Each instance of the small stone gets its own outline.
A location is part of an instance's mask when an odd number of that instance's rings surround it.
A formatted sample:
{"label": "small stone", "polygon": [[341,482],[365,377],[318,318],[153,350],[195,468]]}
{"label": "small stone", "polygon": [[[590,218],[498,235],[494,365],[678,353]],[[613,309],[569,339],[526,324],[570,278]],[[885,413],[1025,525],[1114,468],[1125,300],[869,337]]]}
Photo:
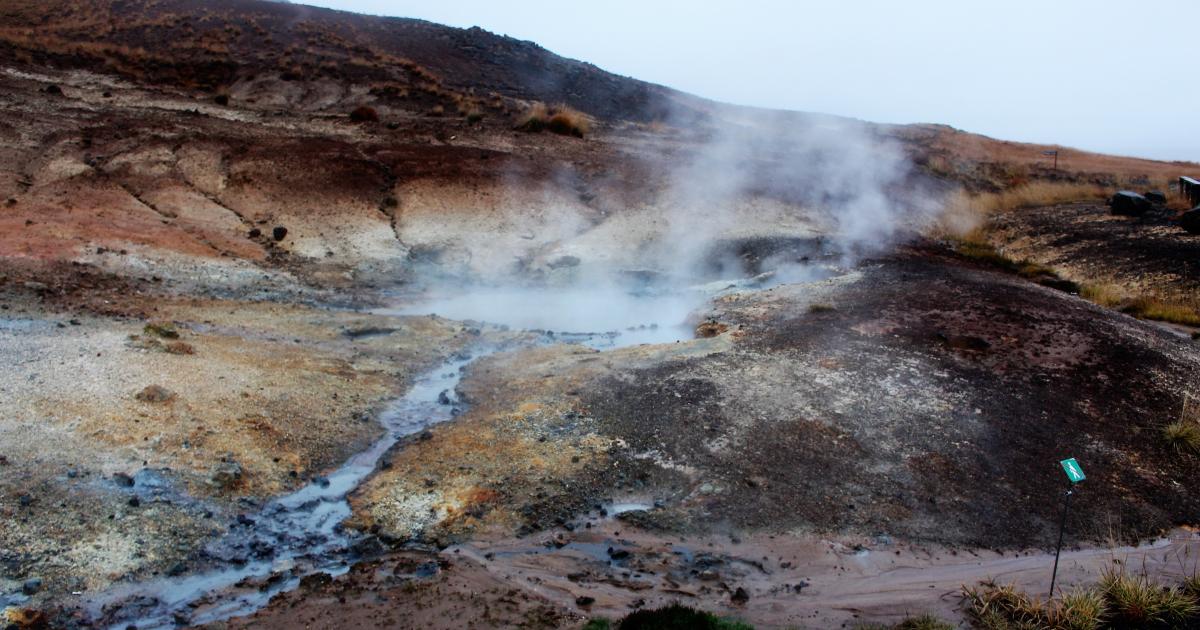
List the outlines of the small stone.
{"label": "small stone", "polygon": [[578,606],[582,607],[586,607],[591,605],[595,602],[595,598],[588,596],[578,596],[575,601]]}
{"label": "small stone", "polygon": [[22,592],[24,595],[31,596],[41,590],[43,583],[42,579],[36,577],[25,581],[22,585]]}
{"label": "small stone", "polygon": [[140,506],[140,498],[136,497],[131,497],[128,501],[128,505],[135,508]]}
{"label": "small stone", "polygon": [[21,507],[27,507],[31,506],[34,502],[34,498],[30,494],[26,493],[19,494],[18,500]]}
{"label": "small stone", "polygon": [[742,587],[738,587],[731,597],[731,600],[734,604],[743,605],[749,601],[750,597],[747,591]]}
{"label": "small stone", "polygon": [[288,232],[288,228],[281,226],[275,226],[272,231],[272,236],[274,240],[278,242],[283,240],[287,236]]}
{"label": "small stone", "polygon": [[235,487],[240,481],[243,475],[243,468],[237,461],[227,461],[219,463],[214,469],[210,476],[209,481],[210,485],[223,489],[229,489]]}
{"label": "small stone", "polygon": [[112,479],[118,486],[127,488],[135,486],[133,477],[125,473],[119,473],[119,472],[112,475]]}
{"label": "small stone", "polygon": [[258,238],[262,235],[262,231],[258,228],[253,228],[249,230],[248,235],[249,238],[254,239]]}

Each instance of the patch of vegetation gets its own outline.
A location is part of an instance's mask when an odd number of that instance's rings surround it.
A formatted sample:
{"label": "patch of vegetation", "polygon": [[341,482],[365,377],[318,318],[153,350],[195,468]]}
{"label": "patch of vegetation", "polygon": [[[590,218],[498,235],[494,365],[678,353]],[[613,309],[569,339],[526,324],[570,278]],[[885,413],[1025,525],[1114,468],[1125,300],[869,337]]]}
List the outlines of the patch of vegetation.
{"label": "patch of vegetation", "polygon": [[1194,306],[1177,301],[1165,300],[1148,296],[1141,296],[1134,299],[1122,307],[1122,311],[1140,318],[1162,321],[1190,326],[1200,326],[1200,314]]}
{"label": "patch of vegetation", "polygon": [[1116,308],[1135,317],[1192,326],[1200,326],[1200,310],[1196,305],[1176,300],[1147,295],[1129,297],[1121,287],[1112,283],[1086,283],[1080,287],[1080,296],[1104,307]]}
{"label": "patch of vegetation", "polygon": [[[1195,454],[1200,452],[1200,402],[1186,393],[1179,418],[1165,425],[1162,431],[1163,439],[1178,452]],[[1186,584],[1194,590],[1200,590],[1200,582],[1194,577]]]}
{"label": "patch of vegetation", "polygon": [[964,190],[946,199],[941,216],[933,231],[948,235],[964,235],[984,224],[991,214],[1029,207],[1047,206],[1084,201],[1095,201],[1107,198],[1111,193],[1109,188],[1089,183],[1037,181],[994,192],[971,195]]}
{"label": "patch of vegetation", "polygon": [[1045,286],[1072,293],[1077,293],[1081,289],[1076,283],[1061,277],[1056,270],[1046,265],[1028,260],[1014,260],[1003,253],[989,242],[981,231],[976,230],[959,239],[955,239],[955,252],[961,257],[1011,273]]}
{"label": "patch of vegetation", "polygon": [[529,132],[549,131],[553,133],[581,138],[588,132],[590,124],[589,118],[583,113],[563,104],[548,106],[543,103],[534,103],[522,117],[517,125],[516,129]]}
{"label": "patch of vegetation", "polygon": [[169,322],[154,322],[144,325],[143,332],[148,335],[168,339],[178,339],[180,335],[175,325]]}
{"label": "patch of vegetation", "polygon": [[910,618],[891,626],[880,624],[862,624],[854,626],[854,630],[954,630],[955,626],[936,617],[928,614]]}
{"label": "patch of vegetation", "polygon": [[1080,289],[1080,296],[1096,304],[1107,307],[1114,308],[1121,304],[1125,298],[1124,293],[1117,285],[1110,283],[1084,283]]}
{"label": "patch of vegetation", "polygon": [[836,307],[831,304],[825,303],[814,303],[809,305],[808,310],[809,313],[822,313],[835,311]]}
{"label": "patch of vegetation", "polygon": [[963,588],[968,614],[978,627],[988,630],[1044,629],[1049,630],[1100,630],[1133,628],[1157,629],[1189,628],[1200,622],[1200,607],[1192,579],[1182,586],[1168,587],[1152,581],[1146,576],[1131,575],[1121,570],[1110,570],[1104,574],[1099,583],[1091,587],[1079,589],[1060,598],[1044,602],[1016,589],[1014,585],[1000,585],[989,581],[976,588]]}
{"label": "patch of vegetation", "polygon": [[[666,607],[650,610],[639,610],[631,613],[617,623],[616,628],[623,630],[754,630],[752,626],[740,621],[720,618],[710,613],[679,604],[674,604]],[[593,619],[584,627],[588,630],[602,630],[612,627],[607,620]]]}
{"label": "patch of vegetation", "polygon": [[352,122],[377,122],[379,118],[377,111],[372,107],[364,105],[356,108],[350,112],[349,117]]}

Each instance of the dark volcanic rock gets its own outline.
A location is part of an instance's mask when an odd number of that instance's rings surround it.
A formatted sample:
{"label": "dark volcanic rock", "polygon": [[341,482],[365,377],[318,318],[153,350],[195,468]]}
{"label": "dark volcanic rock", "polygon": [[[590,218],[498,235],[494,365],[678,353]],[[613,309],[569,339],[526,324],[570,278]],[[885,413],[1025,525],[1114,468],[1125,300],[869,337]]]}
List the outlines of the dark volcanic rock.
{"label": "dark volcanic rock", "polygon": [[282,241],[286,237],[288,233],[288,228],[281,226],[275,226],[272,231],[272,238],[276,241]]}
{"label": "dark volcanic rock", "polygon": [[1164,205],[1167,203],[1167,196],[1161,191],[1155,190],[1145,192],[1144,197],[1153,204]]}
{"label": "dark volcanic rock", "polygon": [[1124,190],[1118,192],[1111,197],[1108,203],[1113,214],[1128,216],[1140,216],[1154,207],[1149,200],[1140,194],[1133,191]]}
{"label": "dark volcanic rock", "polygon": [[1192,234],[1200,234],[1200,206],[1190,211],[1186,212],[1180,217],[1179,222],[1183,229]]}

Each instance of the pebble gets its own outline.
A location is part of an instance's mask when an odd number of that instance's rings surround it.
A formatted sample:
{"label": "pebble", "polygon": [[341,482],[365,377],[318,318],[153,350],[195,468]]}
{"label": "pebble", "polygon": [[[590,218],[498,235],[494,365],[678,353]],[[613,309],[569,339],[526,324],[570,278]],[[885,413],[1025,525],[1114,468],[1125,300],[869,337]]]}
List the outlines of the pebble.
{"label": "pebble", "polygon": [[24,595],[31,596],[40,591],[43,584],[42,579],[36,577],[25,581],[22,585],[21,591]]}

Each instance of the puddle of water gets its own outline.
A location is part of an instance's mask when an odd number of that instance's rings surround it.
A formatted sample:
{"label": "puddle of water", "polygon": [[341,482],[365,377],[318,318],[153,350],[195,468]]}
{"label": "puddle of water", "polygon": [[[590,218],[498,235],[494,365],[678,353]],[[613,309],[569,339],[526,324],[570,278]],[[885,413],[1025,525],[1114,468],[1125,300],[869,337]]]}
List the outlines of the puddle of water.
{"label": "puddle of water", "polygon": [[351,514],[346,496],[374,470],[380,458],[400,438],[451,418],[457,401],[453,393],[469,358],[445,364],[417,381],[406,395],[393,403],[379,419],[388,433],[369,448],[353,456],[334,473],[314,481],[295,492],[267,503],[262,510],[232,527],[228,535],[206,547],[208,554],[226,567],[190,575],[117,586],[87,604],[89,616],[113,628],[173,628],[181,623],[201,624],[249,613],[262,606],[276,593],[296,587],[301,576],[322,571],[335,576],[345,572],[356,558],[354,543],[359,539],[356,533],[345,531],[340,524]]}
{"label": "puddle of water", "polygon": [[573,337],[587,337],[589,345],[600,348],[612,348],[648,343],[668,343],[692,337],[692,330],[684,324],[691,313],[705,304],[709,296],[701,291],[661,293],[636,293],[618,288],[488,288],[473,290],[469,293],[432,295],[418,301],[378,312],[396,315],[436,315],[454,320],[486,322],[516,329],[553,332],[564,341],[571,342]]}

